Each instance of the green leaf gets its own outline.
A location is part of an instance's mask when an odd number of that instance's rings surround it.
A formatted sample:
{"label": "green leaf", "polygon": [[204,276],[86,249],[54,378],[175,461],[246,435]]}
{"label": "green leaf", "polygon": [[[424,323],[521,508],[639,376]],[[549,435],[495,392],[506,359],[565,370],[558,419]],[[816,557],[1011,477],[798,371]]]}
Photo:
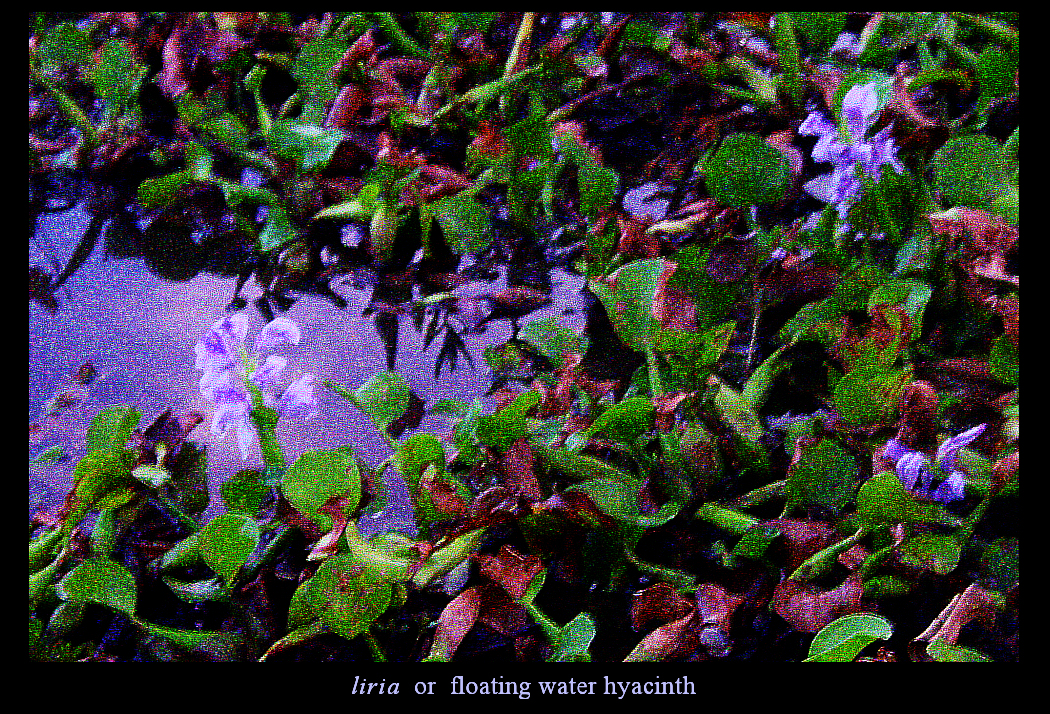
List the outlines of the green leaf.
{"label": "green leaf", "polygon": [[563,364],[565,356],[569,354],[584,354],[587,348],[587,338],[581,336],[569,328],[558,325],[556,318],[544,318],[530,321],[519,334],[518,338],[532,346],[552,363],[555,367],[559,367]]}
{"label": "green leaf", "polygon": [[879,364],[857,367],[844,375],[834,389],[834,403],[837,410],[844,420],[852,424],[865,425],[880,423],[890,424],[896,415],[900,399],[905,385],[912,380],[912,365],[896,370]]}
{"label": "green leaf", "polygon": [[1003,538],[995,541],[986,548],[981,559],[981,583],[990,589],[1005,591],[1010,589],[1019,582],[1019,538]]}
{"label": "green leaf", "polygon": [[607,515],[613,518],[635,524],[640,516],[640,510],[637,502],[639,486],[612,479],[591,479],[570,487],[565,491],[577,491],[586,493],[600,510]]}
{"label": "green leaf", "polygon": [[458,254],[473,253],[481,251],[488,247],[491,241],[486,236],[491,224],[490,211],[468,192],[462,192],[455,195],[446,197],[432,204],[434,215],[440,224],[449,247]]}
{"label": "green leaf", "polygon": [[921,507],[907,491],[894,472],[886,471],[873,476],[864,483],[859,490],[857,498],[857,516],[862,523],[869,526],[892,525],[919,520],[921,516]]}
{"label": "green leaf", "polygon": [[345,496],[344,512],[350,514],[356,509],[361,493],[361,483],[359,467],[349,446],[333,450],[313,450],[303,453],[283,476],[280,491],[297,510],[325,530],[330,530],[332,526],[331,515],[316,513],[331,498]]}
{"label": "green leaf", "polygon": [[903,564],[913,567],[927,569],[942,575],[952,572],[957,567],[961,551],[961,545],[953,535],[926,534],[919,535],[909,539],[902,544],[899,550],[899,558]]}
{"label": "green leaf", "polygon": [[313,216],[314,220],[329,218],[346,218],[361,221],[371,221],[381,202],[382,186],[378,183],[369,183],[363,187],[355,198],[326,208]]}
{"label": "green leaf", "polygon": [[972,649],[950,644],[941,639],[935,639],[927,646],[926,651],[935,661],[942,662],[993,662],[994,660],[983,653]]}
{"label": "green leaf", "polygon": [[872,290],[868,300],[868,310],[870,315],[876,305],[900,305],[908,315],[911,321],[911,341],[917,340],[921,332],[925,309],[934,289],[927,284],[918,280],[890,280]]}
{"label": "green leaf", "polygon": [[987,106],[995,99],[1004,97],[1016,91],[1014,81],[1018,68],[1018,56],[1016,52],[1003,52],[990,45],[981,52],[977,59],[976,68],[980,91],[980,96],[978,103],[983,106]]}
{"label": "green leaf", "polygon": [[146,68],[136,63],[123,40],[111,39],[104,44],[99,55],[99,60],[93,71],[92,76],[96,93],[105,103],[104,122],[111,123],[126,111],[135,92],[137,92],[145,76]]}
{"label": "green leaf", "polygon": [[94,509],[99,510],[118,507],[128,502],[135,493],[135,480],[131,477],[130,461],[125,451],[118,449],[97,449],[90,452],[78,462],[74,472],[75,490],[80,510]]}
{"label": "green leaf", "polygon": [[260,250],[267,252],[279,247],[299,237],[300,231],[292,222],[288,213],[283,207],[275,205],[269,206],[265,225],[259,236]]}
{"label": "green leaf", "polygon": [[590,656],[588,649],[596,633],[595,625],[589,614],[581,613],[569,623],[560,629],[556,650],[549,660],[559,662],[590,661]]}
{"label": "green leaf", "polygon": [[199,546],[201,555],[206,564],[228,585],[232,584],[241,568],[259,544],[260,534],[258,523],[254,519],[242,514],[226,513],[218,516],[208,523],[201,532]]}
{"label": "green leaf", "polygon": [[1017,348],[1006,334],[1002,334],[993,340],[988,361],[990,371],[993,377],[1007,385],[1017,385],[1019,380],[1019,352]]}
{"label": "green leaf", "polygon": [[187,650],[203,649],[214,656],[219,652],[230,652],[234,648],[241,636],[234,633],[222,631],[204,631],[188,630],[166,627],[146,622],[138,623],[153,635],[167,639]]}
{"label": "green leaf", "polygon": [[[584,434],[588,436],[604,434],[613,442],[633,447],[636,440],[651,429],[655,410],[651,399],[644,397],[630,397],[610,407],[601,413]],[[586,437],[580,447],[586,445]]]}
{"label": "green leaf", "polygon": [[800,102],[803,96],[803,87],[800,73],[799,50],[793,21],[790,13],[782,12],[775,17],[774,35],[782,76],[782,85],[788,95],[796,105]]}
{"label": "green leaf", "polygon": [[787,157],[757,136],[748,134],[733,134],[726,138],[718,150],[704,165],[704,180],[710,194],[721,203],[739,207],[775,203],[784,197],[790,178],[790,166]]}
{"label": "green leaf", "polygon": [[799,339],[811,328],[823,322],[836,319],[853,310],[864,309],[873,290],[886,282],[888,276],[880,267],[865,265],[847,275],[834,289],[831,295],[825,300],[807,304],[781,329],[779,335],[784,342],[791,342]]}
{"label": "green leaf", "polygon": [[652,313],[659,281],[667,266],[666,261],[657,258],[632,262],[617,270],[610,278],[616,282],[613,288],[607,282],[596,280],[589,281],[589,287],[601,301],[617,334],[627,346],[637,351],[643,351],[652,345],[652,335],[662,328]]}
{"label": "green leaf", "polygon": [[383,372],[375,375],[360,386],[354,393],[354,404],[369,416],[380,431],[385,431],[386,427],[401,418],[408,407],[410,399],[410,387],[400,375],[394,372]]}
{"label": "green leaf", "polygon": [[289,70],[291,74],[298,84],[300,96],[303,100],[302,121],[321,126],[324,120],[326,107],[334,101],[338,91],[330,71],[340,60],[348,48],[342,39],[333,36],[306,42]]}
{"label": "green leaf", "polygon": [[578,186],[580,194],[580,213],[594,221],[599,212],[609,206],[614,200],[619,190],[620,181],[617,173],[609,168],[597,166],[585,166],[578,169],[577,176]]}
{"label": "green leaf", "polygon": [[[446,455],[443,445],[433,434],[418,432],[413,434],[400,444],[394,458],[398,469],[407,484],[417,523],[428,524],[446,521],[450,516],[437,510],[434,506],[429,493],[420,487],[420,481],[430,467],[437,478],[445,478]],[[455,479],[447,479],[452,481],[454,487],[460,484]]]}
{"label": "green leaf", "polygon": [[845,27],[847,19],[847,12],[790,12],[794,26],[800,38],[811,52],[819,53],[829,48]]}
{"label": "green leaf", "polygon": [[948,207],[963,206],[974,208],[988,208],[1004,190],[1009,168],[998,144],[991,138],[982,134],[951,139],[935,153],[931,163],[935,173],[935,182],[943,201]]}
{"label": "green leaf", "polygon": [[321,620],[334,631],[347,639],[351,639],[366,631],[373,622],[388,609],[392,599],[393,589],[383,572],[375,568],[362,568],[355,558],[349,555],[337,555],[328,558],[320,567],[314,577],[318,582],[310,588],[313,609],[320,613]]}
{"label": "green leaf", "polygon": [[324,167],[332,157],[345,135],[342,131],[323,129],[315,125],[294,121],[281,121],[275,123],[266,138],[271,153],[296,162],[302,171],[312,171]]}
{"label": "green leaf", "polygon": [[809,655],[805,662],[850,662],[867,646],[877,640],[887,640],[892,636],[893,628],[890,622],[881,617],[870,615],[859,614],[843,616],[833,621],[820,630],[814,637],[809,648]]}
{"label": "green leaf", "polygon": [[775,527],[759,523],[750,526],[730,552],[735,556],[759,561],[765,558],[765,552],[775,539],[780,536],[780,531]]}
{"label": "green leaf", "polygon": [[125,446],[133,433],[141,418],[141,413],[132,407],[116,405],[105,409],[93,419],[86,433],[86,445],[89,450],[105,448],[121,448]]}
{"label": "green leaf", "polygon": [[541,396],[536,391],[529,391],[518,395],[511,404],[492,414],[481,416],[478,420],[475,434],[480,443],[502,449],[506,449],[515,441],[528,433],[528,423],[525,415],[541,401]]}
{"label": "green leaf", "polygon": [[418,561],[418,553],[415,549],[416,543],[403,534],[393,531],[376,535],[366,542],[357,530],[356,522],[350,521],[345,532],[345,539],[349,547],[349,552],[361,566],[375,569],[385,578],[392,581],[403,581],[409,578],[412,565]]}
{"label": "green leaf", "polygon": [[41,38],[36,51],[36,58],[40,66],[47,71],[63,66],[70,66],[80,69],[89,68],[93,63],[93,52],[89,35],[72,23],[62,23],[46,31]]}
{"label": "green leaf", "polygon": [[95,558],[82,563],[64,577],[57,587],[57,593],[62,600],[75,603],[93,602],[115,609],[133,617],[135,612],[137,600],[137,587],[134,576],[124,567],[107,559]]}
{"label": "green leaf", "polygon": [[836,513],[840,512],[851,500],[859,473],[855,460],[847,451],[830,439],[822,439],[815,444],[802,450],[799,460],[790,467],[786,486],[787,502],[788,506],[821,505]]}
{"label": "green leaf", "polygon": [[541,161],[550,159],[553,155],[553,150],[551,126],[541,117],[521,121],[507,128],[504,132],[506,138],[518,156],[535,158]]}
{"label": "green leaf", "polygon": [[263,483],[261,472],[254,470],[243,470],[238,472],[231,478],[220,485],[220,493],[228,511],[254,517],[263,499],[269,491],[269,487]]}

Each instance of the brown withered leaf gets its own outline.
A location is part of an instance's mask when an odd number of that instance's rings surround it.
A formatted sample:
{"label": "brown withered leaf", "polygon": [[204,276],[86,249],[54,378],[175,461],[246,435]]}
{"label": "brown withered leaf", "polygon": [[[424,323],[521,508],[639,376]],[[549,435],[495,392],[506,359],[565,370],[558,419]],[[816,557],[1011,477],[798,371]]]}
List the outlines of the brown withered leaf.
{"label": "brown withered leaf", "polygon": [[555,384],[553,390],[540,380],[536,380],[533,385],[541,394],[542,400],[537,407],[537,417],[543,419],[567,414],[572,404],[572,388],[582,374],[578,367],[582,358],[580,354],[566,354],[564,358],[563,365],[554,372]]}
{"label": "brown withered leaf", "polygon": [[939,398],[936,390],[928,381],[917,380],[908,384],[903,391],[900,401],[900,419],[896,438],[903,446],[921,450],[931,447],[938,429],[936,414]]}
{"label": "brown withered leaf", "polygon": [[429,657],[447,661],[451,660],[463,639],[477,621],[481,605],[481,593],[479,587],[475,586],[464,590],[446,606],[439,617],[430,651]]}
{"label": "brown withered leaf", "polygon": [[788,572],[792,572],[811,556],[839,540],[837,532],[828,525],[813,521],[789,519],[773,519],[762,524],[776,528],[781,533],[783,540],[774,541],[773,548],[778,554],[787,551],[784,566]]}
{"label": "brown withered leaf", "polygon": [[1008,484],[1018,480],[1019,476],[1019,449],[999,460],[994,466],[992,471],[991,484],[992,492],[994,493],[999,491]]}
{"label": "brown withered leaf", "polygon": [[827,591],[792,580],[785,580],[775,590],[772,601],[774,611],[801,632],[816,633],[827,624],[841,616],[857,613],[863,611],[861,604],[863,586],[860,573],[851,573],[839,587],[831,591]]}
{"label": "brown withered leaf", "polygon": [[620,238],[617,249],[617,253],[629,259],[647,259],[656,257],[660,254],[661,242],[657,236],[649,233],[648,229],[649,225],[645,221],[628,216],[618,216],[617,220],[620,228]]}
{"label": "brown withered leaf", "polygon": [[322,560],[330,555],[337,553],[339,549],[339,542],[342,538],[348,523],[348,518],[345,512],[346,496],[332,496],[316,512],[328,515],[333,519],[333,528],[319,539],[307,557],[307,561]]}
{"label": "brown withered leaf", "polygon": [[697,615],[698,621],[703,623],[704,629],[701,639],[709,654],[716,657],[723,657],[729,654],[732,644],[730,632],[733,615],[740,606],[746,602],[746,596],[731,593],[716,583],[702,583],[696,591]]}
{"label": "brown withered leaf", "polygon": [[864,328],[859,328],[847,322],[847,328],[837,341],[833,349],[848,371],[859,363],[870,361],[874,354],[882,353],[891,348],[895,349],[894,358],[907,347],[912,328],[911,319],[904,309],[897,305],[877,305],[873,307],[871,319]]}
{"label": "brown withered leaf", "polygon": [[426,473],[421,477],[419,484],[420,488],[428,493],[435,508],[438,512],[459,516],[467,510],[467,502],[456,490],[452,484],[428,468]]}
{"label": "brown withered leaf", "polygon": [[475,150],[482,156],[490,159],[497,160],[506,154],[512,148],[502,132],[494,121],[484,120],[478,123],[477,134],[469,146]]}
{"label": "brown withered leaf", "polygon": [[908,649],[911,661],[932,661],[932,657],[925,652],[930,643],[939,639],[951,645],[957,645],[959,636],[964,626],[975,620],[989,628],[993,627],[998,609],[995,600],[987,590],[976,584],[971,584],[963,593],[957,594],[924,632],[909,643]]}
{"label": "brown withered leaf", "polygon": [[138,451],[135,466],[144,464],[157,465],[156,446],[164,443],[168,450],[163,459],[162,466],[171,463],[177,456],[188,436],[204,419],[204,415],[199,412],[193,411],[172,417],[170,408],[164,412],[148,427],[143,431],[136,429],[130,440],[130,446]]}
{"label": "brown withered leaf", "polygon": [[660,661],[683,658],[696,653],[700,646],[699,636],[695,629],[695,613],[691,613],[680,619],[657,628],[647,635],[624,660],[624,662],[647,661]]}
{"label": "brown withered leaf", "polygon": [[1015,347],[1019,347],[1019,299],[1015,293],[1001,298],[993,296],[986,301],[993,311],[1001,317],[1005,333]]}
{"label": "brown withered leaf", "polygon": [[947,236],[950,241],[961,243],[964,248],[961,261],[963,269],[974,275],[1019,286],[1019,277],[1005,273],[1007,256],[1016,250],[1019,240],[1019,232],[1000,217],[982,210],[960,207],[956,207],[941,213],[929,214],[929,220],[934,234]]}
{"label": "brown withered leaf", "polygon": [[678,264],[670,261],[664,261],[664,269],[658,278],[652,310],[653,317],[666,329],[684,331],[694,331],[698,329],[696,317],[696,303],[686,292],[669,284]]}
{"label": "brown withered leaf", "polygon": [[478,621],[500,634],[507,636],[517,636],[532,625],[532,621],[523,607],[512,599],[504,588],[493,583],[480,586],[480,609]]}
{"label": "brown withered leaf", "polygon": [[480,554],[474,557],[479,564],[479,570],[480,574],[499,584],[513,599],[517,600],[524,596],[529,584],[544,567],[539,557],[535,555],[523,555],[511,546],[504,544],[497,555]]}
{"label": "brown withered leaf", "polygon": [[318,526],[311,520],[305,517],[296,509],[291,505],[283,495],[279,494],[275,512],[275,518],[280,521],[288,525],[298,528],[304,535],[308,542],[316,541],[324,535]]}
{"label": "brown withered leaf", "polygon": [[637,631],[646,630],[656,625],[660,625],[679,620],[695,611],[696,603],[678,593],[675,589],[665,583],[657,583],[649,587],[634,593],[631,606],[631,618],[632,628]]}
{"label": "brown withered leaf", "polygon": [[535,457],[526,436],[514,441],[501,455],[501,464],[505,479],[505,483],[511,486],[516,490],[529,502],[534,502],[542,500],[542,495],[535,471]]}
{"label": "brown withered leaf", "polygon": [[550,512],[560,514],[573,523],[592,529],[607,529],[615,526],[615,520],[601,511],[594,503],[587,494],[580,491],[568,491],[554,494],[546,500],[535,504],[532,509],[537,512]]}

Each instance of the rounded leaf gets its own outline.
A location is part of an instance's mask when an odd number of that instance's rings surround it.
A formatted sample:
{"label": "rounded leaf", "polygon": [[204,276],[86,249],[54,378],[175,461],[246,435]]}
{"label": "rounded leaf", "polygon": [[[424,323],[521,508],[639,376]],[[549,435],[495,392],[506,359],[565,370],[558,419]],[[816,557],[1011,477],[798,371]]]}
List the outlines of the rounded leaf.
{"label": "rounded leaf", "polygon": [[784,197],[790,178],[790,163],[785,155],[757,136],[748,134],[735,134],[726,138],[719,149],[706,163],[704,171],[705,182],[711,195],[721,203],[732,206],[745,207],[754,205],[775,203]]}
{"label": "rounded leaf", "polygon": [[259,527],[255,520],[241,514],[227,513],[216,517],[202,530],[199,545],[201,555],[207,565],[228,584],[232,582],[241,568],[258,545],[260,537]]}
{"label": "rounded leaf", "polygon": [[1004,191],[1008,167],[998,144],[990,137],[983,135],[957,137],[949,141],[937,151],[931,162],[935,172],[936,185],[944,202],[949,206],[965,206],[973,208],[987,207]]}
{"label": "rounded leaf", "polygon": [[810,646],[807,662],[850,662],[867,646],[878,639],[887,640],[891,637],[893,630],[892,624],[883,618],[870,615],[858,614],[841,617],[828,624],[815,635]]}
{"label": "rounded leaf", "polygon": [[123,566],[104,558],[98,558],[84,562],[66,575],[56,588],[60,598],[68,602],[93,602],[118,610],[130,616],[134,615],[137,599],[137,586],[133,575]]}

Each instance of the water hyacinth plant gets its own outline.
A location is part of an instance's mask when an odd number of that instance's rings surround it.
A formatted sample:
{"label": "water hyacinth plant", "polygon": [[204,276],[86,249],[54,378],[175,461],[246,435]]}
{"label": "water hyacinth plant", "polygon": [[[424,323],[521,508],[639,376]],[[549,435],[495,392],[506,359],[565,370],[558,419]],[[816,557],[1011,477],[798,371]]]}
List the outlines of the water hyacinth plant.
{"label": "water hyacinth plant", "polygon": [[[30,652],[32,660],[445,662],[495,665],[509,683],[514,663],[601,661],[1018,661],[1019,650],[1019,14],[1007,12],[299,12],[42,12],[30,14],[30,415]],[[76,299],[88,287],[110,297],[109,257],[153,280],[222,319],[192,328],[194,378],[150,391],[142,411],[112,385],[130,355],[125,333],[108,356],[79,354],[74,375],[51,340],[59,311],[75,329],[100,317]],[[319,415],[319,386],[335,393],[318,440],[287,461],[275,427]],[[85,226],[74,247],[47,234],[67,210]],[[242,460],[209,459],[208,440],[233,434]],[[328,378],[295,372],[290,346],[302,344]],[[214,413],[173,413],[185,390],[198,390]],[[287,315],[340,326],[311,340]]]}
{"label": "water hyacinth plant", "polygon": [[195,366],[203,371],[199,392],[217,406],[211,424],[211,432],[223,439],[230,429],[234,429],[243,460],[247,460],[252,442],[265,430],[269,435],[263,440],[272,441],[271,412],[276,411],[276,418],[310,419],[318,413],[314,374],[306,372],[285,389],[278,399],[274,400],[273,391],[288,361],[284,357],[267,353],[284,344],[297,345],[301,338],[298,326],[287,318],[277,318],[265,325],[255,340],[256,353],[250,354],[244,347],[248,329],[248,316],[242,312],[218,319],[204,334],[195,346],[196,359]]}
{"label": "water hyacinth plant", "polygon": [[899,173],[904,169],[897,159],[897,149],[891,136],[892,123],[868,139],[867,134],[878,118],[879,96],[874,82],[863,85],[855,85],[843,96],[841,108],[841,127],[828,119],[820,112],[811,112],[798,128],[798,135],[820,137],[811,154],[815,163],[833,163],[833,170],[805,183],[804,190],[814,197],[835,207],[840,217],[845,218],[856,201],[864,185],[864,178],[878,180],[882,166],[889,166]]}

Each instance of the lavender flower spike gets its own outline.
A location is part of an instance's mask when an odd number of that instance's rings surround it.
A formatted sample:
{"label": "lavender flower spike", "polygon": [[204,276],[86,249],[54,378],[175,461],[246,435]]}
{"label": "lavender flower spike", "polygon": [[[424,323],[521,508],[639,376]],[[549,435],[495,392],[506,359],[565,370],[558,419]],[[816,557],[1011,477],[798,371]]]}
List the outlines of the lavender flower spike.
{"label": "lavender flower spike", "polygon": [[250,386],[258,389],[266,406],[277,409],[279,416],[310,417],[317,412],[317,400],[314,394],[315,382],[314,374],[305,374],[289,386],[277,401],[273,396],[281,374],[287,365],[287,359],[278,355],[268,355],[261,365],[257,361],[278,346],[285,344],[298,344],[301,338],[300,330],[294,322],[285,318],[277,318],[266,325],[255,339],[257,351],[254,356],[248,354],[243,347],[247,335],[248,317],[241,313],[224,317],[207,330],[195,347],[196,367],[204,371],[199,384],[201,394],[216,405],[211,427],[212,433],[223,439],[231,428],[236,430],[238,443],[243,459],[247,460],[249,449],[258,436],[251,416],[255,407]]}
{"label": "lavender flower spike", "polygon": [[798,128],[798,135],[819,136],[810,156],[816,163],[833,163],[833,170],[804,184],[805,191],[819,200],[834,206],[841,217],[845,218],[858,197],[863,185],[860,173],[878,180],[881,166],[888,164],[898,173],[904,170],[897,158],[897,149],[890,136],[891,126],[884,129],[869,140],[865,136],[878,118],[879,97],[875,82],[851,87],[842,100],[841,115],[848,139],[843,136],[836,124],[817,112],[810,113]]}
{"label": "lavender flower spike", "polygon": [[924,453],[908,449],[895,439],[888,440],[883,450],[883,457],[895,462],[895,471],[905,488],[918,496],[944,503],[963,499],[965,482],[963,473],[955,468],[958,451],[973,442],[988,425],[982,424],[947,440],[939,447],[936,458],[939,468],[935,472],[928,457]]}

